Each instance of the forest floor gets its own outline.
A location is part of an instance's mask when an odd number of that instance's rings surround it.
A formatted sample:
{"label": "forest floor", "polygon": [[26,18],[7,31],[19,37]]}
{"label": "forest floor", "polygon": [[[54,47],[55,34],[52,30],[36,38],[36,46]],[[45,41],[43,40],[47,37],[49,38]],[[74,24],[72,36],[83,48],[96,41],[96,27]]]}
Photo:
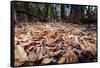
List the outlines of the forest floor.
{"label": "forest floor", "polygon": [[29,22],[31,23],[24,23],[22,28],[15,27],[15,60],[15,66],[20,66],[35,65],[39,65],[54,64],[58,64],[73,63],[77,63],[92,62],[97,61],[97,51],[96,40],[97,42],[96,35],[96,27],[92,26],[88,28],[87,25],[72,24],[68,23],[50,23],[52,22],[45,23],[41,22],[33,23]]}

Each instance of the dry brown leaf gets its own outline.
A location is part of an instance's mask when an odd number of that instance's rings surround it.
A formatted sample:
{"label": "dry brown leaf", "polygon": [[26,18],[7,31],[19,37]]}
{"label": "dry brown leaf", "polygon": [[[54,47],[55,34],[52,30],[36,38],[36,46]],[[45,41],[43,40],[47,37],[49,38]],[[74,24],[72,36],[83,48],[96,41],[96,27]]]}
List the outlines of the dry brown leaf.
{"label": "dry brown leaf", "polygon": [[73,38],[76,37],[72,34],[69,34],[68,37],[69,38]]}
{"label": "dry brown leaf", "polygon": [[19,45],[18,44],[15,48],[15,59],[18,59],[20,61],[28,61],[27,53],[23,50],[25,49]]}
{"label": "dry brown leaf", "polygon": [[48,47],[49,50],[54,50],[58,47],[56,46],[52,47]]}
{"label": "dry brown leaf", "polygon": [[56,31],[51,31],[53,32],[49,32],[47,36],[49,38],[56,38],[57,35]]}
{"label": "dry brown leaf", "polygon": [[52,58],[44,58],[42,62],[40,63],[44,64],[48,64],[54,59]]}
{"label": "dry brown leaf", "polygon": [[47,44],[49,45],[47,46],[55,46],[55,42],[54,44],[55,40],[51,38],[48,39],[45,40],[47,40],[46,43]]}
{"label": "dry brown leaf", "polygon": [[81,56],[82,52],[82,50],[77,50],[79,49],[74,48],[73,51],[77,56]]}
{"label": "dry brown leaf", "polygon": [[38,55],[41,51],[42,53],[42,51],[41,47],[37,47],[36,45],[36,52]]}
{"label": "dry brown leaf", "polygon": [[38,60],[42,60],[40,59],[44,58],[45,50],[44,51],[42,45],[41,47],[37,47],[37,49],[36,53],[39,54],[38,59]]}
{"label": "dry brown leaf", "polygon": [[70,63],[69,57],[70,59],[69,54],[70,53],[67,53],[63,55],[65,57],[66,63]]}
{"label": "dry brown leaf", "polygon": [[32,45],[28,45],[24,47],[24,49],[28,54],[32,49],[33,51],[34,46]]}
{"label": "dry brown leaf", "polygon": [[38,58],[38,60],[41,60],[43,57],[42,51],[41,53],[40,51]]}
{"label": "dry brown leaf", "polygon": [[57,62],[60,64],[66,63],[65,62],[65,57],[61,57],[59,61]]}
{"label": "dry brown leaf", "polygon": [[33,49],[29,54],[28,56],[29,60],[29,61],[33,61],[33,62],[37,60],[38,56],[39,55],[35,53]]}
{"label": "dry brown leaf", "polygon": [[80,37],[76,36],[75,37],[75,42],[78,43],[79,43],[79,42],[78,38]]}
{"label": "dry brown leaf", "polygon": [[25,46],[29,45],[33,43],[30,39],[29,41],[20,43],[21,46]]}
{"label": "dry brown leaf", "polygon": [[88,45],[85,40],[86,39],[82,39],[83,42],[85,46],[85,48],[89,46]]}
{"label": "dry brown leaf", "polygon": [[26,62],[23,61],[15,60],[14,65],[15,66],[20,66]]}
{"label": "dry brown leaf", "polygon": [[95,48],[89,47],[88,48],[87,46],[86,51],[88,51],[93,55],[95,56],[96,54],[96,48],[94,47]]}
{"label": "dry brown leaf", "polygon": [[68,35],[67,34],[63,34],[62,39],[64,40],[62,41],[68,42]]}
{"label": "dry brown leaf", "polygon": [[17,42],[21,41],[21,39],[18,39],[16,36],[15,39],[16,43]]}
{"label": "dry brown leaf", "polygon": [[47,46],[43,46],[43,48],[48,55],[49,57],[53,56],[53,52],[49,50]]}
{"label": "dry brown leaf", "polygon": [[54,56],[56,56],[63,50],[59,50],[54,52]]}
{"label": "dry brown leaf", "polygon": [[78,62],[78,58],[77,57],[72,50],[71,52],[70,50],[69,55],[69,59],[71,63],[75,63]]}
{"label": "dry brown leaf", "polygon": [[29,35],[25,35],[22,37],[22,41],[27,41],[31,39],[31,36]]}

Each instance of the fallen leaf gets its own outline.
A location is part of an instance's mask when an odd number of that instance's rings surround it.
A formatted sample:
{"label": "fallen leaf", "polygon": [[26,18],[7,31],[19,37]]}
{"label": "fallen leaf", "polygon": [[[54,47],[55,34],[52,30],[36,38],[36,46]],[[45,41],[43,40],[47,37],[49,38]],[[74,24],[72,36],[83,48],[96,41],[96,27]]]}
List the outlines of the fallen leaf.
{"label": "fallen leaf", "polygon": [[61,57],[59,61],[57,62],[60,64],[66,63],[65,62],[65,57]]}
{"label": "fallen leaf", "polygon": [[33,62],[37,60],[38,56],[39,55],[35,53],[33,49],[29,54],[28,56],[29,60],[29,61],[33,61]]}
{"label": "fallen leaf", "polygon": [[26,62],[23,61],[15,60],[14,65],[15,66],[20,66]]}
{"label": "fallen leaf", "polygon": [[18,44],[15,48],[15,59],[18,59],[20,61],[28,61],[27,53],[23,50],[25,49],[19,45]]}
{"label": "fallen leaf", "polygon": [[48,64],[54,59],[52,58],[44,58],[42,62],[40,63],[44,64]]}
{"label": "fallen leaf", "polygon": [[56,56],[63,50],[59,50],[54,52],[54,56]]}

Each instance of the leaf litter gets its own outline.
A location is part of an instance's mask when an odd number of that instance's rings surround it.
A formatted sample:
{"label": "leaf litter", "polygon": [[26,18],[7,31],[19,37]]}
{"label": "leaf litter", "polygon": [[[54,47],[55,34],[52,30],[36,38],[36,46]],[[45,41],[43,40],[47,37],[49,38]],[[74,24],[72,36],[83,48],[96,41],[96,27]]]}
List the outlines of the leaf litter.
{"label": "leaf litter", "polygon": [[96,29],[94,30],[93,31],[91,26],[91,28],[85,28],[87,27],[82,28],[81,26],[77,24],[64,23],[50,23],[52,22],[46,23],[37,22],[39,23],[33,23],[29,22],[31,23],[23,23],[26,24],[22,27],[21,28],[15,27],[15,38],[14,36],[15,42],[15,66],[28,65],[35,65],[50,64],[54,63],[55,64],[74,63],[85,62],[96,61],[97,57],[96,54],[97,49],[96,42]]}

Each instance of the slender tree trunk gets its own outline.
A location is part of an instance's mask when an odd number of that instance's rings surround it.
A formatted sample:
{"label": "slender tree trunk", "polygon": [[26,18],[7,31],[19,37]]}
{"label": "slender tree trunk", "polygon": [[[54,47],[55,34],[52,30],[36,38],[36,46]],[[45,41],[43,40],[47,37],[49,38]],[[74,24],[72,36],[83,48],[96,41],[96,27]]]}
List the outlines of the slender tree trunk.
{"label": "slender tree trunk", "polygon": [[17,27],[21,27],[21,24],[17,21],[16,14],[16,10],[14,8],[14,22],[19,26]]}
{"label": "slender tree trunk", "polygon": [[44,18],[48,19],[48,4],[45,4],[45,9]]}
{"label": "slender tree trunk", "polygon": [[71,6],[71,10],[70,19],[71,19],[73,23],[79,23],[79,19],[81,15],[81,7],[79,6],[73,5]]}
{"label": "slender tree trunk", "polygon": [[64,20],[65,13],[64,10],[65,9],[64,5],[61,5],[61,19]]}

